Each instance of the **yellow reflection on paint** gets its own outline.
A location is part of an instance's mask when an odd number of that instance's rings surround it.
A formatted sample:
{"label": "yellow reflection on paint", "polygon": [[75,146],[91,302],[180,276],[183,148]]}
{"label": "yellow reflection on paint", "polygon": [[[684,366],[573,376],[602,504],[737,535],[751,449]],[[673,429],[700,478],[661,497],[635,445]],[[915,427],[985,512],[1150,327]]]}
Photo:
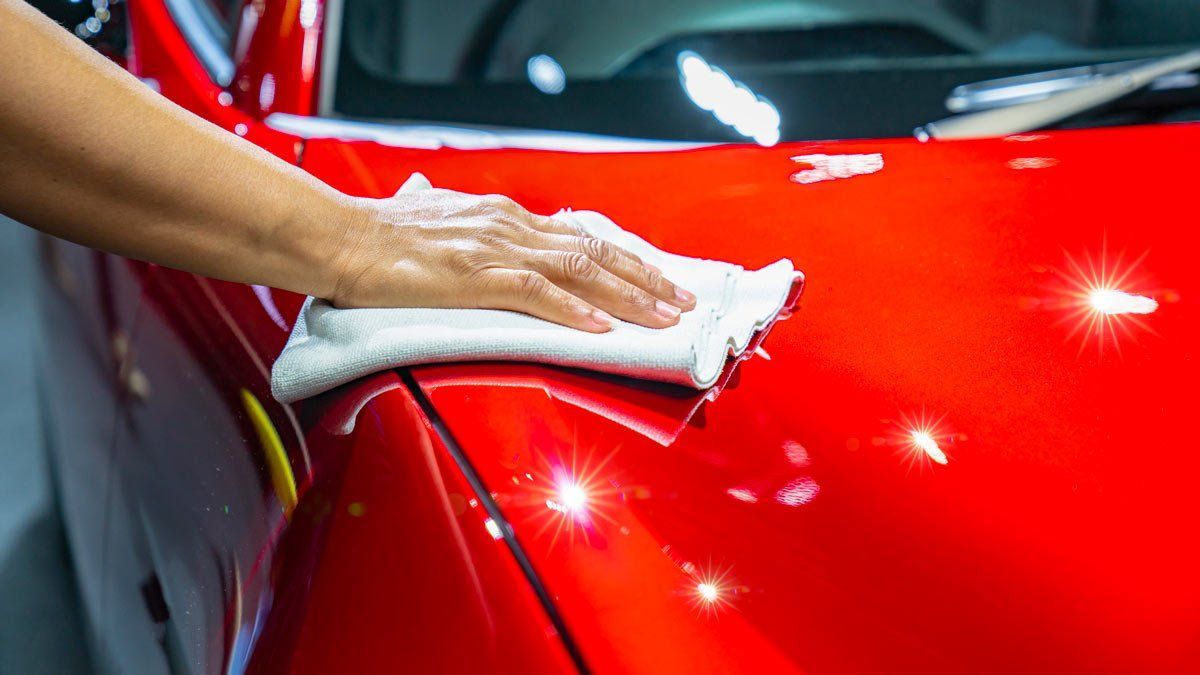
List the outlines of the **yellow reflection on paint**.
{"label": "yellow reflection on paint", "polygon": [[257,398],[250,392],[243,388],[240,392],[243,404],[258,437],[263,451],[275,494],[282,507],[285,517],[289,518],[297,503],[297,493],[296,482],[286,453],[278,433],[265,410]]}

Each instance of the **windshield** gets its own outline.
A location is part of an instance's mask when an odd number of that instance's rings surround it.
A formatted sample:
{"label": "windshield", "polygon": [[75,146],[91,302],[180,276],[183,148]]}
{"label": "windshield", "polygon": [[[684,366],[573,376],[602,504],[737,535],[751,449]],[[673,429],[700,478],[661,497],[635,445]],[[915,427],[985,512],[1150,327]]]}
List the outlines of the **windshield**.
{"label": "windshield", "polygon": [[[557,130],[685,141],[756,141],[767,146],[781,140],[907,135],[919,124],[947,116],[946,97],[956,85],[1068,66],[1162,56],[1200,44],[1200,2],[1187,0],[554,0],[345,0],[332,110],[347,117]],[[1130,119],[1119,117],[1089,119],[1089,125]]]}

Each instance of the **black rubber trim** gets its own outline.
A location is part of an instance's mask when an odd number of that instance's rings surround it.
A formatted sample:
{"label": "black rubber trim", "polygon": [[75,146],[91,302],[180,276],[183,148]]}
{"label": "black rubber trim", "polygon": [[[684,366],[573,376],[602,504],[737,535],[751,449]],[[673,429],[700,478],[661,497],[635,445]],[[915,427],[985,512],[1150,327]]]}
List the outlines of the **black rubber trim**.
{"label": "black rubber trim", "polygon": [[514,531],[505,518],[465,453],[446,425],[438,412],[408,370],[397,370],[399,375],[430,422],[445,447],[455,461],[486,511],[499,528],[504,540],[547,614],[566,650],[580,673],[587,675],[591,672],[587,666],[581,652],[571,636],[549,593],[540,579],[530,560],[517,540]]}

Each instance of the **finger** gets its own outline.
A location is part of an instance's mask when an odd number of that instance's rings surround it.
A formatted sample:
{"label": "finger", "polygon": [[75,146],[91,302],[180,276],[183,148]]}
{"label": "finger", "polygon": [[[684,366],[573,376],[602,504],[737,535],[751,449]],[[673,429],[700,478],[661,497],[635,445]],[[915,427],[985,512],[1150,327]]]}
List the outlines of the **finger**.
{"label": "finger", "polygon": [[552,217],[547,217],[530,214],[530,226],[534,229],[544,233],[551,234],[568,235],[578,237],[584,237],[591,236],[582,228],[577,226]]}
{"label": "finger", "polygon": [[[592,235],[582,228],[553,218],[545,218],[534,215],[533,219],[540,222],[531,223],[532,228],[547,234],[569,236],[574,238],[593,239],[597,241],[602,241]],[[639,264],[646,264],[636,255],[621,247],[608,243],[613,252],[628,258]]]}
{"label": "finger", "polygon": [[487,277],[482,306],[490,308],[522,312],[558,324],[593,333],[603,333],[612,329],[614,321],[612,316],[556,285],[537,271],[504,269],[490,272]]}
{"label": "finger", "polygon": [[603,268],[625,281],[685,311],[689,311],[696,306],[696,296],[666,279],[659,269],[642,261],[637,257],[618,246],[597,238],[556,237],[552,245],[570,251],[583,253]]}
{"label": "finger", "polygon": [[[532,215],[531,228],[544,234],[564,236],[574,239],[581,239],[594,240],[598,242],[603,241],[594,237],[581,228],[552,218],[545,218],[540,216]],[[621,247],[606,242],[602,245],[607,247],[610,253],[614,253],[628,258],[637,264],[644,264],[638,256]],[[542,248],[551,248],[561,250],[582,250],[578,247],[565,246],[560,240],[557,245],[549,246],[542,246]]]}
{"label": "finger", "polygon": [[678,307],[666,302],[641,288],[624,280],[600,266],[585,254],[571,251],[546,251],[541,253],[531,252],[530,262],[535,270],[557,285],[597,307],[621,319],[653,328],[664,328],[678,323],[681,311]]}

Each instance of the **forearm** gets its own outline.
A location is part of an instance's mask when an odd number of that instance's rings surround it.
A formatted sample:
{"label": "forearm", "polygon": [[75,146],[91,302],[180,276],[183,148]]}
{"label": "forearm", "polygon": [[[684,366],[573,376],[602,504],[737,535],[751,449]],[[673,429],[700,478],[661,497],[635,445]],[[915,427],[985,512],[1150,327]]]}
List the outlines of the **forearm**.
{"label": "forearm", "polygon": [[332,189],[292,165],[166,101],[19,0],[0,0],[0,165],[0,212],[46,232],[93,247],[225,280],[263,284],[327,298],[340,305],[512,309],[594,333],[612,329],[614,317],[652,327],[673,326],[696,299],[627,252],[551,218],[533,215],[508,198],[435,190],[378,200],[351,198]]}
{"label": "forearm", "polygon": [[0,212],[54,235],[90,246],[222,279],[266,284],[319,295],[331,292],[336,281],[319,272],[329,267],[322,258],[338,245],[354,211],[351,201],[292,165],[166,101],[19,0],[0,0],[0,64],[0,90],[7,100],[0,107]]}

